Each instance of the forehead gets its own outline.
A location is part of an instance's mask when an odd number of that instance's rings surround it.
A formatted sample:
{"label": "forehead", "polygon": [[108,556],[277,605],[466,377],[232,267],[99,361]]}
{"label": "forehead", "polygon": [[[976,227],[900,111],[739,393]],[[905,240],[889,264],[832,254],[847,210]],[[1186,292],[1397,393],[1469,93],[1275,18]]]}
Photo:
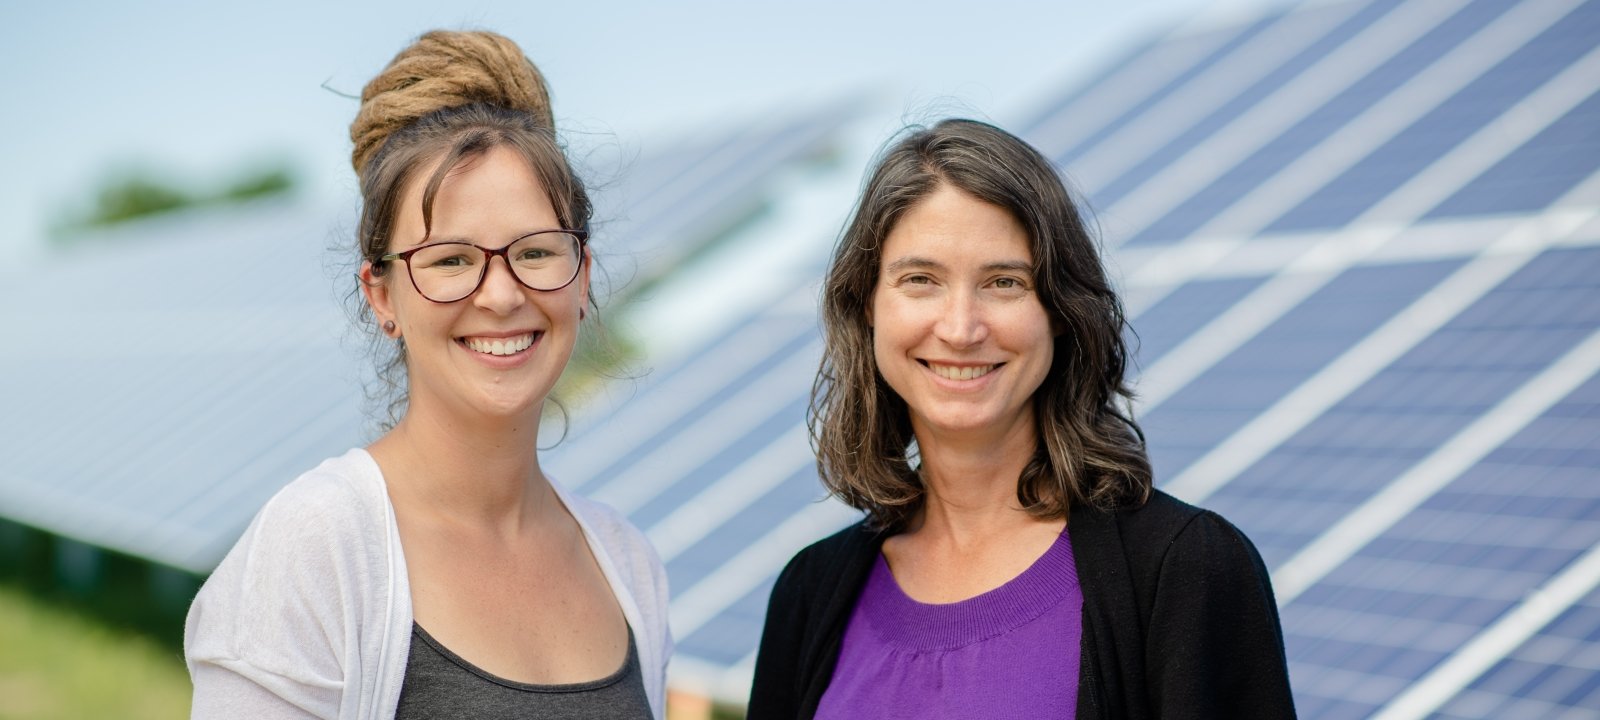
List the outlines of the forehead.
{"label": "forehead", "polygon": [[945,182],[932,192],[907,209],[889,231],[882,248],[880,263],[886,265],[913,256],[939,264],[959,263],[968,260],[991,262],[1000,260],[1032,262],[1031,244],[1027,232],[1009,210],[984,201]]}
{"label": "forehead", "polygon": [[508,240],[507,234],[520,235],[531,230],[558,228],[558,217],[547,190],[528,160],[513,148],[498,146],[457,163],[447,171],[439,185],[432,201],[431,233],[425,229],[423,218],[424,193],[443,159],[426,162],[404,189],[395,224],[396,236],[400,244],[415,245],[425,240],[459,239],[484,242]]}

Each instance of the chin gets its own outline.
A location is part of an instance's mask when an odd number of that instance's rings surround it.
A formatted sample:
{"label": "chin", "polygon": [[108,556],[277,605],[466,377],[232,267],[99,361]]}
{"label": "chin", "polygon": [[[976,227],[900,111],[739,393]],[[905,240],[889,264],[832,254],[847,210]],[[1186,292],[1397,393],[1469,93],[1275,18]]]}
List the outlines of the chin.
{"label": "chin", "polygon": [[508,394],[496,393],[483,395],[469,405],[484,417],[491,419],[515,419],[540,413],[548,394],[530,391],[525,393]]}
{"label": "chin", "polygon": [[925,415],[922,422],[929,428],[942,433],[971,433],[982,432],[1001,425],[995,417],[989,415],[975,416],[971,414],[963,413],[961,414],[943,414]]}

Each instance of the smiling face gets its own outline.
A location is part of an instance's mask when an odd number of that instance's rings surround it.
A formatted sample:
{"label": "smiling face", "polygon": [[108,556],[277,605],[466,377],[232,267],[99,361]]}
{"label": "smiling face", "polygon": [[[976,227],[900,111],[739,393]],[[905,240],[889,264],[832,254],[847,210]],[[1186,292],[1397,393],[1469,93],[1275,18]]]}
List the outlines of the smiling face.
{"label": "smiling face", "polygon": [[[578,278],[561,290],[544,292],[528,289],[516,281],[502,258],[491,259],[481,286],[464,300],[437,304],[421,296],[406,275],[407,269],[401,261],[391,261],[382,276],[374,276],[369,263],[362,270],[366,294],[379,324],[394,321],[393,335],[405,338],[411,413],[443,411],[474,417],[512,418],[537,413],[567,363],[577,339],[581,308],[588,294],[588,256],[586,251]],[[504,147],[495,147],[453,169],[440,185],[433,204],[431,236],[425,237],[421,203],[425,181],[436,168],[424,167],[402,192],[389,251],[401,252],[428,242],[458,241],[499,249],[535,231],[561,228],[549,195],[521,154]]]}
{"label": "smiling face", "polygon": [[1028,233],[1010,213],[944,183],[907,210],[889,232],[883,246],[878,280],[868,313],[877,367],[887,383],[907,404],[919,444],[936,437],[999,438],[1033,430],[1032,397],[1051,368],[1053,353],[1051,322],[1035,290]]}

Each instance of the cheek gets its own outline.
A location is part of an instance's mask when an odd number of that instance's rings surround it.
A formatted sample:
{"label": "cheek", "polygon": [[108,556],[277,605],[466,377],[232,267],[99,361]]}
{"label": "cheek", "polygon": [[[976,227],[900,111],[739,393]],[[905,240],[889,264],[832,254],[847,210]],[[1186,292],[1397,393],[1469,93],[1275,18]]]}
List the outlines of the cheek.
{"label": "cheek", "polygon": [[1040,380],[1048,375],[1054,361],[1056,342],[1058,335],[1049,319],[1041,312],[1034,316],[1028,317],[1016,328],[1015,337],[1019,346],[1033,349],[1035,372]]}
{"label": "cheek", "polygon": [[885,361],[896,355],[898,350],[903,350],[908,326],[912,319],[905,314],[905,309],[892,301],[886,302],[880,301],[874,303],[875,309],[871,317],[869,328],[872,337],[874,353],[882,368]]}

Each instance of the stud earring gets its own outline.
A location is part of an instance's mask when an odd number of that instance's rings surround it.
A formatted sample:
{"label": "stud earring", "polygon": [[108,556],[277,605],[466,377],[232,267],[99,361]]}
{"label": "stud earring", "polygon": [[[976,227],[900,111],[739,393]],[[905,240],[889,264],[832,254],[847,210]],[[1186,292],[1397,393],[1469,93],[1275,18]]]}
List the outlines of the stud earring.
{"label": "stud earring", "polygon": [[580,322],[586,318],[586,312],[584,308],[580,307],[579,314]]}
{"label": "stud earring", "polygon": [[396,325],[393,320],[389,320],[384,322],[382,327],[386,334],[391,334],[396,330]]}

